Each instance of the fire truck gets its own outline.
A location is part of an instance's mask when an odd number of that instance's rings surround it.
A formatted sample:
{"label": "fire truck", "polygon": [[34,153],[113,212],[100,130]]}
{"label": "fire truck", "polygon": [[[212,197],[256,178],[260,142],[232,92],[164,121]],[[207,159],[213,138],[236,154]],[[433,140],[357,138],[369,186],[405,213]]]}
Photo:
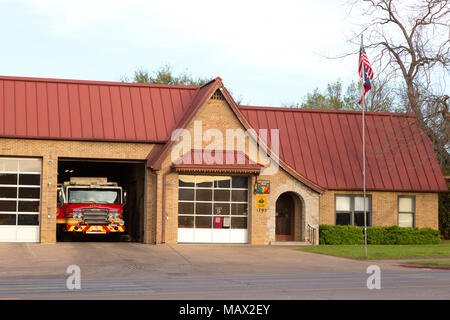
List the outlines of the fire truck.
{"label": "fire truck", "polygon": [[90,178],[72,177],[69,181],[59,184],[57,188],[58,212],[57,220],[58,228],[60,234],[66,232],[72,233],[95,234],[124,233],[125,229],[123,217],[126,193],[122,189],[116,182],[108,182],[106,178]]}

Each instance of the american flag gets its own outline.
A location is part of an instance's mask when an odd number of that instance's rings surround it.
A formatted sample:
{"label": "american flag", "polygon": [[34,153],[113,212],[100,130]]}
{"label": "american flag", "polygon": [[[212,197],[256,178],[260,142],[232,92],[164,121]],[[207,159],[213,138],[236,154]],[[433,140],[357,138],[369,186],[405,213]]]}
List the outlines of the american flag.
{"label": "american flag", "polygon": [[361,95],[360,99],[358,103],[361,104],[367,92],[371,89],[371,85],[370,80],[374,79],[373,78],[373,71],[364,49],[362,45],[360,51],[358,69],[359,76],[363,79],[363,83],[361,89]]}

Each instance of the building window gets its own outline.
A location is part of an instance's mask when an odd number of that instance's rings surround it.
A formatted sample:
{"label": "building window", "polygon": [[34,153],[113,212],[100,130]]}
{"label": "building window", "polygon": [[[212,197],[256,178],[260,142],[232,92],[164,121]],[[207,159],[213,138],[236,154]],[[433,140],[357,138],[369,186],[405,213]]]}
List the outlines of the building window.
{"label": "building window", "polygon": [[415,197],[413,196],[398,196],[398,226],[403,227],[415,227]]}
{"label": "building window", "polygon": [[[364,226],[364,196],[360,195],[335,195],[335,225],[345,225]],[[366,206],[367,226],[371,226],[371,195],[366,195]]]}
{"label": "building window", "polygon": [[179,182],[178,223],[178,228],[213,229],[247,229],[248,211],[248,178],[241,176],[205,176],[179,175]]}

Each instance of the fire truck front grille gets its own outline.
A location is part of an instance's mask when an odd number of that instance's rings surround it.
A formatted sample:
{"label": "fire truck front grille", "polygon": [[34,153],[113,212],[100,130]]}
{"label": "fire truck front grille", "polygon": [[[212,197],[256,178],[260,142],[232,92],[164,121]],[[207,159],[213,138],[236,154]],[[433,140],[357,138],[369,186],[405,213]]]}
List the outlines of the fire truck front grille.
{"label": "fire truck front grille", "polygon": [[84,209],[83,212],[83,219],[86,224],[90,225],[107,224],[108,222],[108,209],[101,209],[94,208],[90,209]]}

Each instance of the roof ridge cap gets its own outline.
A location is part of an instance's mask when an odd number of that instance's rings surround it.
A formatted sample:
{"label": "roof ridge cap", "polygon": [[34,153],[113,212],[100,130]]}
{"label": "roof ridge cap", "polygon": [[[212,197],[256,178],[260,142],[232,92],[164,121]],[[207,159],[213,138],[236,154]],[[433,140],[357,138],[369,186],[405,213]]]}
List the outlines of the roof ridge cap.
{"label": "roof ridge cap", "polygon": [[91,80],[68,79],[54,78],[26,77],[14,76],[8,76],[0,75],[0,80],[19,81],[40,82],[57,83],[76,84],[95,85],[118,86],[134,87],[161,88],[185,89],[192,90],[198,90],[201,86],[183,85],[162,84],[152,83],[145,83],[127,82],[113,81]]}
{"label": "roof ridge cap", "polygon": [[[321,113],[326,113],[347,114],[362,114],[362,111],[356,110],[340,110],[320,109],[298,108],[281,107],[263,106],[257,106],[239,105],[238,107],[241,109],[247,110],[251,109],[252,110],[278,111],[288,112]],[[365,114],[367,115],[390,116],[415,117],[414,113],[386,112],[388,111],[366,111]]]}

